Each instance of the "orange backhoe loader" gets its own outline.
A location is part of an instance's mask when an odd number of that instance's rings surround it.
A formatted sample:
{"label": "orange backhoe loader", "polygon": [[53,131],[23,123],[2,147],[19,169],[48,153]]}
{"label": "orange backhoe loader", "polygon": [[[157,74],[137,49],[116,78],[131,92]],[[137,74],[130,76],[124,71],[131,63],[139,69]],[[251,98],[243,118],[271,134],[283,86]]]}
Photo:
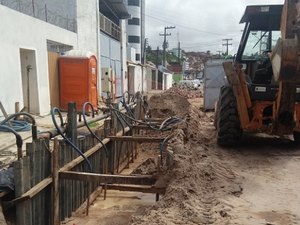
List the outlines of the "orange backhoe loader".
{"label": "orange backhoe loader", "polygon": [[286,0],[284,5],[247,6],[245,13],[241,20],[241,23],[246,23],[237,54],[233,62],[227,62],[223,63],[224,70],[226,74],[228,85],[223,86],[220,91],[220,95],[216,109],[215,123],[217,128],[217,141],[219,145],[227,146],[234,145],[240,141],[244,132],[261,133],[266,133],[276,135],[289,135],[293,134],[295,142],[300,142],[300,0]]}

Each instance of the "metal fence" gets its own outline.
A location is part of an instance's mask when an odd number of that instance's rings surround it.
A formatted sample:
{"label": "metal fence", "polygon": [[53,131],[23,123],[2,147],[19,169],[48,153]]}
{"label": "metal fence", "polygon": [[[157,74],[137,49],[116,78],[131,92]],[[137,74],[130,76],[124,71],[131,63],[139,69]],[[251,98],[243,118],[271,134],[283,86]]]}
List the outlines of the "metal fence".
{"label": "metal fence", "polygon": [[100,14],[100,28],[101,30],[109,35],[115,39],[119,41],[120,41],[121,35],[121,28],[117,25],[102,14]]}
{"label": "metal fence", "polygon": [[44,21],[57,26],[68,30],[73,32],[77,32],[77,23],[76,19],[71,19],[67,17],[62,16],[52,11],[47,8],[47,4],[43,5],[33,2],[35,1],[27,2],[21,2],[21,0],[0,0],[0,4],[20,12]]}

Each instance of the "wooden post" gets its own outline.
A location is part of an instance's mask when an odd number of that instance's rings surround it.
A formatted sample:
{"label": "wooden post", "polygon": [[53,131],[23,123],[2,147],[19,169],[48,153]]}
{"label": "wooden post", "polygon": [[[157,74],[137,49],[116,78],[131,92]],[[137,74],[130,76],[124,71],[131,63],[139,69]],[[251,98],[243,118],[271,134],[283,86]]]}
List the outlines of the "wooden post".
{"label": "wooden post", "polygon": [[[137,104],[135,110],[135,119],[140,120],[142,119],[142,114],[141,116],[142,108],[142,96],[140,92],[137,92],[137,98],[136,96],[137,100]],[[133,151],[135,152],[131,155],[134,155],[135,159],[136,157],[137,159],[138,149],[139,144],[135,142],[134,144],[133,142],[133,147],[132,151]],[[135,129],[133,129],[133,136],[136,136],[134,135],[139,134],[139,130]],[[132,157],[132,161],[134,160]]]}
{"label": "wooden post", "polygon": [[67,130],[67,138],[69,138],[72,142],[73,143],[77,146],[77,118],[76,103],[72,102],[70,103],[68,103],[68,115]]}
{"label": "wooden post", "polygon": [[[20,103],[19,102],[15,102],[15,113],[21,112],[20,111]],[[20,118],[20,116],[16,116],[16,118],[14,119],[19,120]]]}
{"label": "wooden post", "polygon": [[52,188],[53,202],[52,217],[53,225],[60,225],[60,214],[59,205],[60,207],[59,200],[59,172],[58,174],[59,168],[59,154],[58,149],[59,143],[57,138],[55,138],[54,141],[54,146],[52,154],[52,171],[53,183]]}
{"label": "wooden post", "polygon": [[[14,162],[14,169],[15,189],[16,197],[19,197],[24,193],[30,189],[30,165],[29,157],[24,157],[24,158],[17,160],[19,161]],[[17,218],[16,219],[16,224],[19,225],[32,225],[32,214],[30,200],[28,200],[17,204],[16,211]]]}

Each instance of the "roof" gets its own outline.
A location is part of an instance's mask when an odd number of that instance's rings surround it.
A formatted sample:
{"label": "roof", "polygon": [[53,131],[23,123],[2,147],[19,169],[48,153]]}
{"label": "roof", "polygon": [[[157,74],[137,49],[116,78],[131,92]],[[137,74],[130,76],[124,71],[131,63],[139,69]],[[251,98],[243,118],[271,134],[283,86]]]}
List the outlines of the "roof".
{"label": "roof", "polygon": [[71,50],[66,52],[60,57],[77,58],[89,58],[93,56],[97,57],[95,55],[95,54],[92,53],[92,52],[81,50]]}
{"label": "roof", "polygon": [[100,0],[99,2],[101,7],[100,10],[101,12],[101,9],[110,12],[118,17],[118,19],[129,19],[131,16],[128,12],[126,5],[126,1],[124,0]]}
{"label": "roof", "polygon": [[167,73],[171,74],[174,72],[172,72],[163,66],[161,65],[159,65],[158,68],[159,71],[163,73]]}
{"label": "roof", "polygon": [[254,30],[279,30],[280,28],[280,24],[281,16],[283,5],[251,5],[246,7],[245,13],[241,19],[240,23],[250,23],[251,28],[249,29]]}

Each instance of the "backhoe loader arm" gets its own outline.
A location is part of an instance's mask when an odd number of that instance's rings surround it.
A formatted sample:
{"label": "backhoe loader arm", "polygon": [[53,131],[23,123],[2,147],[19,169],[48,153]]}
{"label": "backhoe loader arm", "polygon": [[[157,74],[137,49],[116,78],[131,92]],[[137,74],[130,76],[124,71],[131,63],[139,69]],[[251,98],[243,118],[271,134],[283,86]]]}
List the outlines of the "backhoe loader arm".
{"label": "backhoe loader arm", "polygon": [[276,100],[275,109],[275,121],[273,129],[273,133],[280,134],[291,133],[295,127],[295,122],[294,117],[296,97],[296,84],[300,82],[300,60],[299,56],[300,50],[300,9],[300,4],[299,0],[286,0],[284,4],[281,19],[281,37],[278,41],[270,56],[272,64],[274,80],[279,82],[279,88]]}

